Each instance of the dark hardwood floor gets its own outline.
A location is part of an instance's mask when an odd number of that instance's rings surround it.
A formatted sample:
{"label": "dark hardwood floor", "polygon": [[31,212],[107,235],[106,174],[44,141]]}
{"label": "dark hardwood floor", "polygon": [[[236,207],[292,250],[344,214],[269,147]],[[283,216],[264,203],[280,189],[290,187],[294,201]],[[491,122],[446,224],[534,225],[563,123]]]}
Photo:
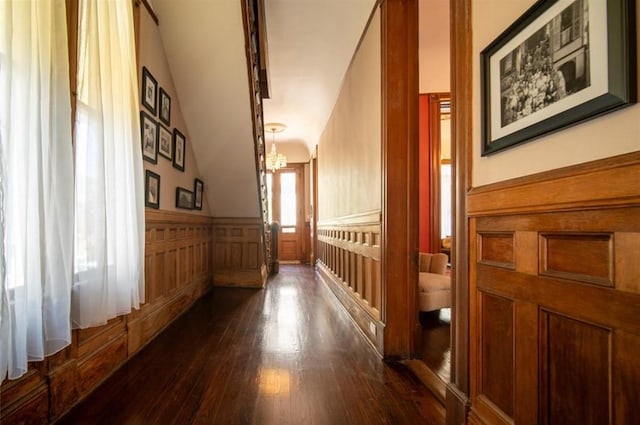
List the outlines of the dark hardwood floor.
{"label": "dark hardwood floor", "polygon": [[401,365],[384,364],[359,333],[333,295],[316,277],[314,270],[308,266],[281,265],[279,274],[269,282],[265,290],[233,289],[217,288],[203,298],[61,420],[60,424],[377,424],[444,424],[444,409],[428,390]]}
{"label": "dark hardwood floor", "polygon": [[436,311],[420,313],[420,322],[422,326],[422,348],[420,352],[423,360],[428,367],[445,382],[449,382],[450,378],[450,356],[451,352],[450,333],[450,309],[442,309]]}

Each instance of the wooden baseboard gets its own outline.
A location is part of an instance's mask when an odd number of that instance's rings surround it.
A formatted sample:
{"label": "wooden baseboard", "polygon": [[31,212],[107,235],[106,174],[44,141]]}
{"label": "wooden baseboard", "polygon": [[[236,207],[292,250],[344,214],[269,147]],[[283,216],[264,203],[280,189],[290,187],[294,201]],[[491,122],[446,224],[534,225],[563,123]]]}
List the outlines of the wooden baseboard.
{"label": "wooden baseboard", "polygon": [[463,425],[467,424],[467,419],[470,406],[470,401],[467,395],[455,385],[449,382],[446,387],[445,405],[447,413],[446,424],[449,425]]}
{"label": "wooden baseboard", "polygon": [[381,356],[383,353],[384,331],[384,324],[380,321],[370,315],[367,310],[360,305],[355,299],[349,287],[338,278],[322,263],[318,263],[316,267],[322,280],[325,284],[334,294],[352,318],[356,324],[376,350]]}
{"label": "wooden baseboard", "polygon": [[268,275],[266,266],[264,263],[259,270],[222,270],[214,272],[213,285],[217,287],[228,287],[251,288],[263,288],[266,283]]}
{"label": "wooden baseboard", "polygon": [[446,383],[421,360],[414,359],[401,362],[410,369],[414,374],[436,397],[443,405],[445,404],[446,392]]}

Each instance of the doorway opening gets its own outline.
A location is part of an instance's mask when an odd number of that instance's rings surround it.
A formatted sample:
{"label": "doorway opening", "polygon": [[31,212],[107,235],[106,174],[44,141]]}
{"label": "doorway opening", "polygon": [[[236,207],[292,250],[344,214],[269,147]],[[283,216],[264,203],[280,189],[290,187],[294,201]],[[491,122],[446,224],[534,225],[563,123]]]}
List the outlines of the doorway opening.
{"label": "doorway opening", "polygon": [[416,329],[414,343],[414,353],[418,361],[411,362],[411,367],[429,388],[444,402],[446,386],[451,380],[452,340],[453,299],[452,282],[452,239],[454,223],[453,206],[454,158],[452,146],[452,107],[451,84],[450,1],[419,0],[419,168],[418,172],[419,214],[418,232],[420,258],[418,272]]}
{"label": "doorway opening", "polygon": [[288,263],[295,264],[308,262],[308,251],[305,234],[305,224],[304,205],[305,199],[304,164],[289,164],[285,167],[267,174],[267,182],[269,221],[279,223],[277,237],[278,243],[277,252],[280,263]]}

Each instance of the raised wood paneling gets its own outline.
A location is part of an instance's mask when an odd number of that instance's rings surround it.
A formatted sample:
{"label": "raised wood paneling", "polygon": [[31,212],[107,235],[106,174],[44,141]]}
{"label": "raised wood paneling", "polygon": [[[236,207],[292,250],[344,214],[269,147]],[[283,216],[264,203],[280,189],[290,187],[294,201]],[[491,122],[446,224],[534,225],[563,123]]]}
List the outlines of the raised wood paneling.
{"label": "raised wood paneling", "polygon": [[541,233],[540,238],[540,274],[607,286],[613,286],[613,234],[567,234],[561,233],[557,234]]}
{"label": "raised wood paneling", "polygon": [[213,225],[214,256],[213,263],[214,286],[223,286],[252,287],[261,288],[266,283],[267,271],[264,255],[262,232],[262,222],[260,218],[213,218]]}
{"label": "raised wood paneling", "polygon": [[[640,186],[634,183],[640,176],[640,155],[636,153],[477,189],[469,195],[470,235],[469,248],[474,260],[470,265],[471,362],[470,422],[494,424],[624,424],[637,422],[638,390],[640,386],[640,365],[637,354],[640,350],[640,269],[637,258],[640,247]],[[513,300],[513,339],[505,333],[505,339],[511,340],[514,361],[500,360],[507,371],[488,370],[484,356],[502,353],[504,341],[482,345],[489,338],[496,341],[495,331],[506,316],[504,310],[495,305],[487,307],[486,300],[495,299]],[[507,268],[494,261],[500,244],[494,241],[487,256],[487,235],[513,234],[515,268]],[[487,394],[487,372],[494,374],[497,382],[513,384],[513,411],[505,408],[506,393]]]}
{"label": "raised wood paneling", "polygon": [[382,293],[380,263],[380,211],[340,218],[335,220],[318,223],[318,263],[325,281],[354,318],[365,334],[382,353],[382,332],[383,328],[381,320],[382,302]]}
{"label": "raised wood paneling", "polygon": [[486,232],[478,234],[479,246],[478,252],[479,256],[478,261],[484,264],[487,264],[510,268],[515,268],[514,247],[514,233],[492,233]]}
{"label": "raised wood paneling", "polygon": [[102,326],[73,331],[71,345],[60,352],[47,358],[44,362],[35,363],[26,375],[15,381],[5,381],[0,388],[0,423],[47,423],[59,417],[81,398],[91,391],[118,368],[131,356],[147,343],[209,289],[212,281],[211,250],[213,239],[213,224],[211,218],[180,213],[146,210],[145,248],[145,271],[146,303],[129,314],[112,319]]}
{"label": "raised wood paneling", "polygon": [[609,330],[567,318],[545,311],[541,324],[541,373],[540,414],[541,424],[574,424],[595,425],[611,423],[610,400],[611,361],[610,356],[611,340]]}
{"label": "raised wood paneling", "polygon": [[513,302],[507,299],[483,293],[481,297],[481,355],[479,371],[480,375],[478,379],[481,384],[480,393],[484,395],[509,416],[513,416],[514,396],[514,342],[514,323]]}

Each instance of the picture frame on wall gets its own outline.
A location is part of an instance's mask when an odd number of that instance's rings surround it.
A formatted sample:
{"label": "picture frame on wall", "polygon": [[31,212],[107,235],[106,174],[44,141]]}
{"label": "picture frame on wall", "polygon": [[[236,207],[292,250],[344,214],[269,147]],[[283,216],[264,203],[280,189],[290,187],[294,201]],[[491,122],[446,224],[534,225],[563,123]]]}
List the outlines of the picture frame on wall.
{"label": "picture frame on wall", "polygon": [[187,209],[193,209],[194,205],[194,192],[193,192],[181,187],[176,187],[176,205],[175,203],[176,208]]}
{"label": "picture frame on wall", "polygon": [[159,209],[160,201],[160,175],[157,174],[149,170],[146,170],[145,175],[145,205],[150,208]]}
{"label": "picture frame on wall", "polygon": [[186,139],[184,135],[179,130],[174,128],[173,137],[173,167],[180,170],[184,172],[185,168],[185,159]]}
{"label": "picture frame on wall", "polygon": [[141,139],[143,159],[154,164],[157,164],[158,146],[158,124],[149,114],[144,111],[141,111],[140,121],[141,129]]}
{"label": "picture frame on wall", "polygon": [[161,155],[172,162],[173,156],[173,146],[172,133],[162,125],[159,125],[159,136],[158,151],[160,155]]}
{"label": "picture frame on wall", "polygon": [[145,67],[143,67],[142,78],[142,87],[141,100],[143,104],[155,117],[157,109],[157,105],[158,87],[157,81],[152,75],[150,71]]}
{"label": "picture frame on wall", "polygon": [[481,52],[481,86],[482,156],[489,155],[629,105],[636,102],[636,81],[633,21],[635,17],[632,6],[633,0],[541,0],[534,4],[531,8]]}
{"label": "picture frame on wall", "polygon": [[203,200],[203,189],[204,185],[203,181],[197,178],[195,178],[194,185],[194,209],[201,210],[202,210]]}
{"label": "picture frame on wall", "polygon": [[159,118],[162,122],[168,126],[170,125],[171,107],[171,99],[165,90],[161,87],[159,93],[159,104],[160,108],[159,113]]}

